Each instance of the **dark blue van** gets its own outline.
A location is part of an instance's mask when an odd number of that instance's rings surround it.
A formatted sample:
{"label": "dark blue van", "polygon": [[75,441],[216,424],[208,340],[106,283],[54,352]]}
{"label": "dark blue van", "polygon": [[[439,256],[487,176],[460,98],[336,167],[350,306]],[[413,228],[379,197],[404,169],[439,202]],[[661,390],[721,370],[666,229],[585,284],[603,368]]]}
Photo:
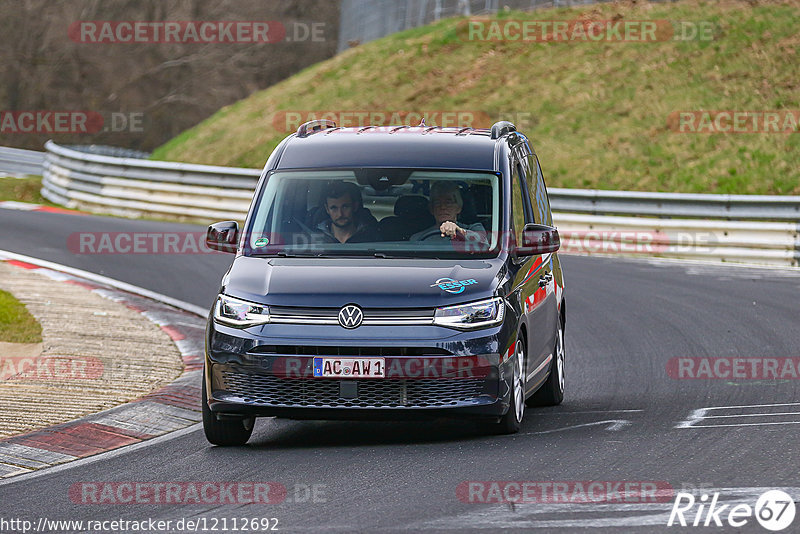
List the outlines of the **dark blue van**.
{"label": "dark blue van", "polygon": [[418,126],[342,128],[329,121],[311,121],[280,143],[267,161],[243,229],[231,220],[208,227],[208,247],[237,254],[223,281],[208,322],[203,390],[203,422],[208,441],[218,445],[242,445],[250,438],[256,416],[316,419],[475,417],[494,433],[513,433],[519,429],[526,406],[560,404],[564,394],[564,280],[557,252],[561,243],[553,222],[540,163],[527,138],[508,122],[497,122],[491,129],[451,128]]}

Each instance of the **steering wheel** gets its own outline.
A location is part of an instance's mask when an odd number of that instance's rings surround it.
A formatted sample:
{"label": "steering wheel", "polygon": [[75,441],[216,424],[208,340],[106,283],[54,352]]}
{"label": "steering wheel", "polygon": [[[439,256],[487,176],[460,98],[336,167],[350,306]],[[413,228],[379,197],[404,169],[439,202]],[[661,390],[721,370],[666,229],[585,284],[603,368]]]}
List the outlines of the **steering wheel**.
{"label": "steering wheel", "polygon": [[300,228],[302,230],[306,233],[310,235],[311,235],[316,232],[310,228],[302,222],[296,217],[292,217],[291,221],[297,224]]}
{"label": "steering wheel", "polygon": [[437,229],[432,229],[426,232],[416,240],[421,241],[429,239],[432,237],[437,236],[441,237],[442,233],[440,229],[436,228]]}
{"label": "steering wheel", "polygon": [[310,240],[313,236],[318,234],[321,232],[318,230],[313,230],[308,226],[301,221],[300,221],[298,217],[293,216],[284,220],[285,228],[284,232],[293,232],[295,227],[298,231],[296,233],[297,235],[301,235]]}

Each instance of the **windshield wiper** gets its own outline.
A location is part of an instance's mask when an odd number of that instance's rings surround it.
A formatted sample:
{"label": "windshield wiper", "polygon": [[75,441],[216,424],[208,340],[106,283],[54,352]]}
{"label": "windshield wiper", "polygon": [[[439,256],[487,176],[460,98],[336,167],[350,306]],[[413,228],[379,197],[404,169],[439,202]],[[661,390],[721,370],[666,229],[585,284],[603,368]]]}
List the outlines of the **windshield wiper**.
{"label": "windshield wiper", "polygon": [[324,257],[323,253],[295,253],[283,251],[278,251],[273,253],[259,253],[249,254],[248,257],[280,257],[284,258],[299,257]]}

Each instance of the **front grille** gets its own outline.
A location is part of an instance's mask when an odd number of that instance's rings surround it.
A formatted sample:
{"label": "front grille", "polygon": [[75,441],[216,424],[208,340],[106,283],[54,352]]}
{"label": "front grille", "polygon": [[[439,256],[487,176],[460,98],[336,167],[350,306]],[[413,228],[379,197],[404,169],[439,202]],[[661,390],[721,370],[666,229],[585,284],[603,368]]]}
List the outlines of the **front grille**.
{"label": "front grille", "polygon": [[475,401],[481,395],[485,381],[481,378],[454,378],[403,380],[399,379],[358,379],[347,381],[357,383],[357,398],[340,398],[340,381],[333,379],[283,379],[272,376],[247,374],[223,370],[221,374],[225,396],[234,397],[241,402],[265,406],[286,407],[353,407],[364,408],[411,407],[416,408],[456,406],[462,403]]}
{"label": "front grille", "polygon": [[[364,308],[362,326],[395,326],[428,325],[432,324],[435,309],[430,308],[402,309]],[[278,306],[269,306],[270,322],[282,324],[331,325],[339,325],[338,316],[340,308],[309,308]]]}

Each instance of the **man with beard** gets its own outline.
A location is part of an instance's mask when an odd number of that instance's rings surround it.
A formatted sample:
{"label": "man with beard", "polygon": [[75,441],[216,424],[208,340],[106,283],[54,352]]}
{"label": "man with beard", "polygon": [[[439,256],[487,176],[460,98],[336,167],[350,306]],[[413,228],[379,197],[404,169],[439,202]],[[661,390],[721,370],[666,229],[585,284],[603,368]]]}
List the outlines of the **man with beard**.
{"label": "man with beard", "polygon": [[333,182],[325,192],[324,206],[329,219],[320,223],[317,228],[325,234],[331,242],[348,243],[355,243],[379,241],[380,237],[377,227],[377,220],[363,205],[360,190],[356,184],[348,182]]}

